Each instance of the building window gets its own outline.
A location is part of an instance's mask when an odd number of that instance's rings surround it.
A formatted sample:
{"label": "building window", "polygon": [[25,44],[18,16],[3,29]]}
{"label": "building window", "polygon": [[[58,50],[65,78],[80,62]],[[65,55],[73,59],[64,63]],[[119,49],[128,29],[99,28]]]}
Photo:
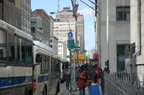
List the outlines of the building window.
{"label": "building window", "polygon": [[119,21],[130,21],[130,7],[128,6],[122,6],[120,7],[116,7],[116,20]]}
{"label": "building window", "polygon": [[31,23],[37,23],[38,20],[36,19],[31,19]]}
{"label": "building window", "polygon": [[35,27],[31,27],[31,32],[34,33],[35,33]]}
{"label": "building window", "polygon": [[128,44],[117,44],[117,72],[120,72],[125,70],[125,46]]}

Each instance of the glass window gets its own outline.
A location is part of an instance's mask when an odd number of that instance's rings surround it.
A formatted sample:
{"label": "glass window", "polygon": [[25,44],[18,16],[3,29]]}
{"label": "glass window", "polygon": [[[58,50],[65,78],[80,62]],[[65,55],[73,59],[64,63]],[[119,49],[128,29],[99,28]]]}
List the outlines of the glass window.
{"label": "glass window", "polygon": [[117,7],[117,20],[123,20],[123,13],[122,10],[123,12],[122,7]]}
{"label": "glass window", "polygon": [[56,71],[57,73],[60,72],[60,63],[57,59],[56,64]]}
{"label": "glass window", "polygon": [[125,7],[124,10],[124,20],[129,21],[130,19],[130,8],[129,7]]}
{"label": "glass window", "polygon": [[52,57],[51,64],[51,72],[54,73],[54,59]]}
{"label": "glass window", "polygon": [[46,60],[46,56],[42,55],[42,59],[41,68],[41,73],[45,73],[45,68]]}
{"label": "glass window", "polygon": [[50,64],[49,60],[50,62],[49,57],[46,57],[46,68],[45,68],[48,73],[49,69],[49,62]]}
{"label": "glass window", "polygon": [[38,19],[31,19],[31,23],[37,23]]}
{"label": "glass window", "polygon": [[122,7],[117,7],[116,10],[116,20],[119,21],[129,21],[130,19],[130,7],[126,6],[120,6]]}
{"label": "glass window", "polygon": [[6,61],[7,59],[7,39],[6,41],[7,37],[7,35],[6,37],[7,32],[0,30],[0,64],[2,61]]}
{"label": "glass window", "polygon": [[47,73],[49,70],[49,57],[48,57],[44,55],[42,55],[42,59],[41,68],[41,73]]}
{"label": "glass window", "polygon": [[9,34],[9,61],[11,62],[15,62],[15,45],[14,47],[15,43],[15,36],[13,34]]}
{"label": "glass window", "polygon": [[117,71],[120,72],[125,70],[125,46],[127,45],[117,45]]}
{"label": "glass window", "polygon": [[22,63],[25,62],[25,40],[24,39],[18,38],[18,42],[17,40],[18,44],[18,62]]}
{"label": "glass window", "polygon": [[31,27],[31,32],[34,33],[35,33],[35,27]]}
{"label": "glass window", "polygon": [[26,41],[26,63],[28,64],[32,64],[32,55],[33,57],[32,52],[32,42],[28,41]]}

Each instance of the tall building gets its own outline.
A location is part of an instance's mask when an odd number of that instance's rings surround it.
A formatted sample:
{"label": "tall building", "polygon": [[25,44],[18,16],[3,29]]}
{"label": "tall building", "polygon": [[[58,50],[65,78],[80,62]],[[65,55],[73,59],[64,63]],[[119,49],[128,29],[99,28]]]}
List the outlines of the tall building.
{"label": "tall building", "polygon": [[[139,81],[144,81],[144,59],[143,61],[144,55],[144,34],[143,36],[144,32],[144,0],[129,0],[131,1],[130,4],[131,10],[130,8],[131,13],[130,11],[131,18],[130,23],[130,45],[127,50],[128,53],[126,54],[128,55],[126,59],[126,71],[129,73],[136,74],[136,76],[138,76]],[[140,84],[142,84],[141,82]]]}
{"label": "tall building", "polygon": [[40,16],[35,16],[31,17],[31,35],[33,36],[34,40],[37,40],[42,41],[43,39],[43,28],[44,28],[42,24],[42,18],[41,20]]}
{"label": "tall building", "polygon": [[0,0],[0,19],[18,28],[19,29],[21,29],[21,21],[22,23],[21,18],[21,12],[20,8],[17,7],[14,3],[15,2],[11,2],[8,0]]}
{"label": "tall building", "polygon": [[103,70],[105,66],[105,61],[109,60],[109,62],[110,72],[125,71],[125,46],[129,44],[130,44],[130,0],[95,0],[97,4],[98,7],[97,10],[98,11],[96,15],[97,17],[97,21],[96,25],[97,25],[96,31],[97,35],[96,35],[98,39],[97,40],[97,47],[99,55],[99,63]]}
{"label": "tall building", "polygon": [[22,30],[27,33],[31,34],[31,21],[30,23],[31,19],[31,0],[1,0],[0,3],[0,19],[1,19],[14,26]]}
{"label": "tall building", "polygon": [[67,58],[67,45],[63,42],[59,41],[58,44],[58,54],[60,57]]}
{"label": "tall building", "polygon": [[73,38],[76,42],[76,35],[75,37],[76,33],[76,22],[54,22],[54,36],[56,36],[59,40],[60,41],[64,42],[66,45],[68,38],[68,32],[71,30],[73,34]]}
{"label": "tall building", "polygon": [[[55,36],[60,40],[58,41],[64,42],[62,43],[67,44],[68,36],[68,31],[69,33],[70,29],[73,34],[73,38],[76,42],[76,22],[62,22],[56,21],[58,22],[54,22],[54,34],[53,32],[54,36]],[[69,57],[70,54],[68,49],[67,49],[68,48],[62,47],[66,49],[65,50],[66,50],[68,51],[63,53],[66,53]],[[63,46],[65,46],[64,44]],[[59,51],[58,52],[59,54]]]}
{"label": "tall building", "polygon": [[22,30],[27,33],[31,34],[31,0],[22,0],[15,0],[16,4],[18,2],[19,4],[19,1],[20,1],[21,17],[22,25],[21,26]]}
{"label": "tall building", "polygon": [[92,59],[93,59],[93,56],[95,52],[96,54],[96,50],[95,49],[91,49],[89,52],[89,58]]}
{"label": "tall building", "polygon": [[77,23],[74,17],[73,16],[73,11],[69,8],[71,7],[64,7],[63,10],[62,10],[57,13],[56,14],[56,18],[60,20],[62,22],[76,22],[76,29],[77,27],[76,32],[76,37],[78,41],[78,37],[80,42],[76,42],[80,44],[80,50],[82,53],[84,49],[85,51],[85,44],[84,29],[84,19],[83,14],[82,16],[79,12],[78,15]]}
{"label": "tall building", "polygon": [[35,10],[31,13],[32,18],[33,17],[35,17],[39,16],[42,20],[43,31],[43,35],[41,35],[45,38],[50,39],[50,33],[51,27],[50,29],[51,17],[42,9],[37,9]]}

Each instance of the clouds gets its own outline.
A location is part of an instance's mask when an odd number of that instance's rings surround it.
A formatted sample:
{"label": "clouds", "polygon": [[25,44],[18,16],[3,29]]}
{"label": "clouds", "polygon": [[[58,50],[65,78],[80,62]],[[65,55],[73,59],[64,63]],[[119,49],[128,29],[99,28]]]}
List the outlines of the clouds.
{"label": "clouds", "polygon": [[85,17],[94,15],[94,11],[90,8],[85,8],[87,9],[78,10],[79,13],[85,16]]}

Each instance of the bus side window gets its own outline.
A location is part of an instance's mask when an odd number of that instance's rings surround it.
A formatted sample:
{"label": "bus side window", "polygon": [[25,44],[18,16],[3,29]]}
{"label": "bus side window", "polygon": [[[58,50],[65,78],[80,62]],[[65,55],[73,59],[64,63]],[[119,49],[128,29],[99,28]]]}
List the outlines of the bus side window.
{"label": "bus side window", "polygon": [[[7,60],[7,39],[6,41],[7,37],[7,32],[6,31],[2,31],[0,28],[0,63],[3,63],[3,61],[8,61]],[[4,62],[4,63],[5,63],[6,62]]]}
{"label": "bus side window", "polygon": [[38,64],[42,61],[41,55],[39,54],[37,54],[36,57],[36,59],[35,59]]}
{"label": "bus side window", "polygon": [[32,49],[32,42],[28,41],[26,41],[26,63],[28,64],[32,64],[32,52],[33,54]]}
{"label": "bus side window", "polygon": [[15,38],[14,34],[9,33],[9,40],[8,45],[9,43],[8,53],[9,51],[8,55],[10,63],[13,62],[15,62]]}
{"label": "bus side window", "polygon": [[4,59],[3,58],[3,49],[0,49],[0,60]]}

